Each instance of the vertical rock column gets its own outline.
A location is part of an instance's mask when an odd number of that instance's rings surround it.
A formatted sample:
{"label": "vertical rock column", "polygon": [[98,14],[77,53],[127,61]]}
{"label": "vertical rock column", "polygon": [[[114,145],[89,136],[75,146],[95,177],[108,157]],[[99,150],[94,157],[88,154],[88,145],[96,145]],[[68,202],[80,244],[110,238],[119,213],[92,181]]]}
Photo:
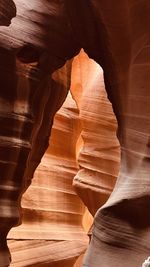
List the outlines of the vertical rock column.
{"label": "vertical rock column", "polygon": [[[20,202],[22,194],[30,184],[33,173],[46,149],[54,114],[61,105],[65,98],[69,87],[70,75],[68,79],[70,71],[70,63],[57,73],[53,74],[53,77],[48,73],[42,69],[39,69],[37,62],[31,63],[26,63],[22,62],[10,51],[0,48],[1,66],[1,73],[0,80],[1,84],[0,107],[1,132],[0,153],[1,180],[0,183],[1,188],[0,207],[0,247],[2,251],[2,255],[0,259],[1,266],[8,265],[10,260],[6,243],[6,237],[10,229],[20,222],[21,212]],[[41,145],[36,150],[35,148],[38,143]],[[6,257],[4,251],[7,251]],[[64,77],[68,77],[65,81]],[[53,106],[51,105],[51,101],[53,102]],[[43,137],[41,134],[43,131]]]}
{"label": "vertical rock column", "polygon": [[[115,138],[116,123],[109,103],[104,92],[102,72],[99,66],[82,52],[74,59],[72,71],[72,85],[71,90],[76,102],[76,103],[69,94],[63,106],[56,115],[50,141],[50,145],[42,161],[35,174],[32,184],[25,194],[22,201],[23,209],[23,224],[10,232],[9,238],[17,240],[9,242],[13,257],[12,267],[27,266],[39,266],[43,264],[46,266],[55,266],[59,265],[72,266],[76,259],[84,250],[87,243],[87,239],[82,227],[82,222],[84,211],[84,206],[74,192],[72,186],[73,177],[75,177],[74,185],[79,195],[94,216],[98,207],[102,205],[108,197],[114,185],[116,173],[115,170],[119,165],[119,148]],[[34,154],[30,153],[30,167],[26,171],[31,179],[33,170],[38,163],[43,149],[43,145],[47,145],[47,139],[43,139],[43,135],[48,137],[53,115],[65,97],[67,90],[65,91],[63,86],[59,87],[62,81],[69,78],[66,71],[66,66],[57,72],[52,76],[57,82],[57,86],[51,87],[51,97],[47,104],[43,117],[43,121],[33,143]],[[78,173],[77,155],[80,167],[80,171]],[[112,154],[107,153],[111,146]],[[110,137],[110,128],[114,137]],[[105,144],[109,144],[106,150],[104,148]],[[24,239],[24,241],[17,241],[19,239]],[[100,88],[98,81],[102,84]],[[50,120],[47,125],[48,119],[48,115]],[[40,253],[44,248],[44,253]]]}
{"label": "vertical rock column", "polygon": [[72,21],[72,26],[76,32],[76,35],[82,43],[89,56],[95,59],[104,68],[105,83],[109,99],[111,100],[118,122],[118,136],[121,148],[121,166],[116,185],[111,196],[102,208],[100,208],[95,217],[92,241],[90,245],[84,265],[86,267],[95,266],[93,267],[105,266],[114,267],[118,266],[131,267],[141,266],[143,261],[149,256],[150,246],[150,215],[149,211],[150,201],[150,178],[149,180],[150,166],[149,162],[150,154],[150,104],[149,106],[150,92],[149,88],[150,80],[149,76],[150,64],[150,44],[149,40],[150,32],[150,2],[145,0],[141,1],[121,1],[116,5],[115,0],[107,1],[88,1],[82,0],[80,1],[68,1],[68,6],[70,3],[70,18]]}
{"label": "vertical rock column", "polygon": [[88,208],[92,215],[94,216],[99,207],[105,203],[112,191],[119,171],[120,154],[119,145],[116,136],[116,131],[117,125],[115,117],[113,113],[111,105],[107,98],[103,78],[103,72],[99,65],[91,59],[82,51],[79,56],[76,57],[73,62],[72,83],[71,91],[76,101],[80,111],[79,117],[81,122],[82,128],[81,137],[83,141],[83,145],[80,151],[78,158],[80,169],[74,179],[74,185],[77,192],[80,197]]}
{"label": "vertical rock column", "polygon": [[[7,180],[6,182],[6,186],[2,181],[0,188],[1,194],[0,205],[4,206],[0,209],[1,215],[0,221],[1,219],[0,228],[0,265],[3,266],[8,266],[10,261],[10,256],[9,251],[7,247],[6,240],[6,236],[9,228],[11,224],[11,220],[8,219],[8,227],[5,226],[5,216],[9,216],[11,212],[9,210],[8,205],[9,207],[8,195],[10,194],[12,187],[12,185],[8,185]],[[9,116],[4,115],[5,113],[5,108],[3,112],[3,105],[5,101],[2,96],[1,100],[2,106],[0,109],[0,114],[2,114],[1,121],[1,126],[4,122],[4,126],[0,133],[0,152],[1,158],[0,165],[2,169],[1,175],[2,177],[4,173],[4,179],[7,179],[6,168],[7,170],[7,159],[6,161],[7,156],[6,156],[9,150],[9,137],[5,141],[5,136],[8,129],[7,124],[8,120],[10,123],[11,119]],[[11,19],[16,16],[16,7],[13,1],[11,0],[0,0],[0,26],[9,26],[11,22]],[[12,164],[10,169],[12,169],[13,171]],[[10,133],[11,132],[9,128],[9,135]]]}
{"label": "vertical rock column", "polygon": [[[1,172],[0,185],[1,194],[0,201],[0,249],[4,258],[0,256],[0,266],[5,266],[9,264],[9,255],[6,243],[6,236],[10,229],[20,221],[20,215],[21,211],[20,202],[22,194],[30,183],[33,173],[47,145],[48,136],[50,131],[50,125],[44,138],[44,144],[42,148],[36,152],[38,156],[34,156],[35,152],[34,148],[36,143],[41,140],[41,128],[45,127],[43,120],[47,107],[47,103],[51,94],[51,78],[50,74],[56,69],[60,67],[66,62],[67,58],[71,58],[78,49],[70,40],[73,40],[64,9],[62,1],[29,1],[22,1],[14,0],[17,7],[17,15],[12,22],[11,27],[1,27],[0,30],[0,89],[0,119],[1,123],[0,132],[0,168]],[[1,24],[5,26],[9,24],[16,11],[13,2],[8,0],[0,2],[0,14],[3,14],[3,6],[5,13],[1,20]],[[61,98],[59,104],[62,105]],[[5,257],[4,249],[7,255]],[[9,6],[11,11],[9,14]]]}
{"label": "vertical rock column", "polygon": [[[13,261],[11,266],[18,267],[21,265],[26,266],[40,266],[45,263],[45,266],[65,266],[72,267],[79,255],[85,251],[88,239],[82,227],[82,220],[85,209],[83,204],[74,191],[72,185],[72,181],[78,170],[78,166],[76,160],[76,144],[81,131],[81,126],[79,120],[79,113],[76,104],[70,94],[69,94],[63,106],[57,114],[55,118],[50,141],[50,145],[44,156],[40,165],[35,173],[33,181],[31,185],[23,197],[22,203],[23,209],[23,220],[22,225],[11,231],[9,235]],[[34,157],[36,160],[36,149],[40,152],[40,148],[43,143],[43,139],[39,139],[39,142],[36,142]],[[56,106],[53,102],[55,98],[51,98],[50,108],[53,106],[55,110],[57,105]],[[28,242],[28,253],[23,252],[24,243],[26,247]],[[57,94],[56,98],[58,102],[62,101],[60,97],[61,94]],[[12,241],[12,239],[24,239],[24,241]],[[54,88],[54,95],[57,87]],[[16,249],[17,244],[21,245]],[[34,248],[31,248],[31,244],[33,244]],[[59,73],[60,69],[56,72]],[[65,77],[64,73],[63,80]]]}
{"label": "vertical rock column", "polygon": [[[6,243],[6,236],[9,230],[16,224],[17,224],[20,216],[19,207],[19,203],[18,199],[20,195],[22,189],[23,183],[23,176],[25,169],[29,152],[30,154],[31,145],[30,141],[34,122],[34,119],[31,113],[30,106],[28,99],[28,95],[30,88],[25,91],[20,91],[18,87],[16,71],[16,62],[14,56],[2,49],[0,49],[1,66],[0,85],[1,83],[0,104],[0,121],[1,125],[0,130],[0,168],[1,172],[0,187],[1,194],[0,195],[0,266],[9,266],[9,256]],[[21,100],[23,96],[23,107]]]}

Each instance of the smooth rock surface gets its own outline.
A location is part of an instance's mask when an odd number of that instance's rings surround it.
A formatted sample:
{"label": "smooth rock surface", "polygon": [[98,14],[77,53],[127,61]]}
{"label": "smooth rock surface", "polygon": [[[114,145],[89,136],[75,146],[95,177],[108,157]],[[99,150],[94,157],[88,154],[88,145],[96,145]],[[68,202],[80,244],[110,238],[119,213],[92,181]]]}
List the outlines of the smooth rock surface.
{"label": "smooth rock surface", "polygon": [[[24,195],[22,201],[23,212],[22,223],[19,227],[13,229],[9,234],[9,239],[16,239],[16,241],[9,241],[10,247],[12,254],[12,267],[21,265],[26,266],[32,265],[32,261],[31,257],[28,258],[26,250],[23,251],[24,244],[32,244],[33,239],[35,244],[40,251],[40,245],[43,239],[43,246],[47,252],[47,247],[44,242],[46,239],[48,244],[53,240],[61,241],[63,238],[66,246],[66,258],[62,263],[62,256],[60,251],[55,246],[55,242],[51,243],[51,248],[54,244],[55,255],[62,266],[66,265],[71,254],[67,254],[67,249],[70,245],[70,241],[74,242],[74,250],[72,256],[72,263],[79,255],[79,244],[82,244],[80,254],[82,253],[87,245],[88,239],[82,227],[82,222],[87,232],[92,222],[92,216],[85,210],[84,206],[76,195],[73,189],[72,184],[74,178],[74,186],[83,201],[94,215],[98,208],[108,197],[113,188],[114,181],[116,176],[112,169],[117,171],[119,164],[119,149],[115,134],[116,128],[116,122],[109,102],[104,89],[102,69],[82,51],[73,61],[71,73],[71,92],[75,100],[74,101],[70,93],[69,93],[62,107],[58,112],[55,118],[50,139],[50,145],[45,154],[35,174],[31,185]],[[110,145],[112,141],[115,146],[109,148],[109,153],[114,159],[111,164],[106,149],[104,158],[92,152],[96,150],[102,153],[104,145],[108,143],[108,138],[110,138]],[[34,259],[35,264],[49,264],[55,267],[55,263],[50,255],[46,263],[44,259],[40,255],[38,260]],[[81,169],[86,175],[80,176],[79,181],[84,177],[81,189],[77,178],[80,174]],[[40,151],[42,139],[36,147],[35,145],[35,152]],[[29,246],[28,250],[32,257],[37,250],[35,246],[33,253]],[[108,188],[105,192],[98,188],[105,184]],[[51,106],[51,114],[54,109],[56,101]],[[91,73],[92,80],[87,78],[87,73]],[[19,245],[16,252],[17,242],[23,248],[19,250]],[[103,111],[103,116],[99,116],[100,111]],[[75,264],[81,265],[81,260]],[[88,175],[89,168],[92,175]],[[24,239],[24,241],[17,241],[17,239]],[[84,90],[78,90],[78,86]],[[84,143],[80,140],[84,137]],[[103,181],[99,178],[103,175]],[[105,175],[108,170],[109,176]],[[57,90],[56,85],[53,91]],[[93,180],[93,186],[90,185]],[[107,134],[107,139],[104,139]],[[100,88],[97,86],[101,84]],[[101,146],[101,139],[103,142]],[[107,182],[107,176],[109,177]]]}
{"label": "smooth rock surface", "polygon": [[[74,191],[72,185],[72,181],[78,170],[78,165],[76,159],[76,143],[80,133],[81,129],[78,109],[75,102],[69,93],[62,107],[55,117],[54,123],[50,139],[50,145],[45,154],[40,165],[35,173],[34,178],[31,185],[22,198],[22,224],[18,227],[14,228],[9,234],[8,238],[10,239],[9,243],[12,254],[12,267],[21,266],[73,266],[78,256],[84,252],[88,243],[88,238],[83,228],[82,223],[85,207]],[[59,103],[63,102],[63,100],[67,93],[67,90],[60,91],[63,89],[60,77],[65,81],[65,74],[61,68],[54,76],[59,83],[51,88],[53,97],[50,103],[48,100],[49,112],[49,122],[46,126],[43,118],[44,125],[43,130],[49,129],[48,125],[52,125],[51,117],[58,107]],[[33,154],[36,160],[39,156],[42,148],[43,140],[38,138],[38,142],[35,143],[34,148],[37,155]],[[42,130],[43,136],[39,135],[42,139],[45,134]],[[67,75],[66,81],[71,78]],[[48,115],[46,112],[46,120]],[[69,81],[64,85],[69,84]],[[32,243],[34,247],[32,250]],[[37,253],[39,256],[37,259]],[[33,158],[31,158],[33,163]]]}
{"label": "smooth rock surface", "polygon": [[[150,215],[149,211],[150,201],[149,157],[150,131],[149,119],[150,115],[149,92],[150,37],[150,2],[146,0],[124,0],[117,3],[113,0],[88,0],[73,1],[67,0],[52,1],[42,0],[25,1],[15,0],[17,15],[12,21],[10,27],[0,26],[0,74],[0,118],[1,122],[0,133],[0,165],[1,175],[0,186],[1,190],[0,207],[0,255],[5,256],[0,258],[0,265],[8,265],[9,256],[6,244],[6,236],[8,232],[20,219],[20,202],[22,194],[30,183],[34,170],[43,154],[47,144],[42,148],[35,165],[30,164],[34,151],[34,146],[40,133],[47,102],[50,95],[49,84],[51,73],[64,65],[66,61],[76,55],[82,47],[103,69],[106,89],[118,122],[118,137],[121,148],[121,166],[119,175],[113,192],[105,205],[98,210],[95,217],[92,241],[88,250],[84,265],[88,267],[99,267],[100,261],[102,266],[117,267],[115,265],[137,267],[149,256],[150,246]],[[121,259],[118,253],[118,246],[120,250]],[[9,17],[10,20],[15,13]]]}
{"label": "smooth rock surface", "polygon": [[80,138],[83,143],[79,150],[78,161],[80,169],[74,179],[74,186],[78,194],[88,208],[92,215],[94,216],[99,207],[101,207],[106,201],[110,195],[114,187],[119,170],[120,156],[119,144],[116,135],[117,124],[110,102],[108,101],[103,79],[103,72],[100,66],[92,60],[82,51],[73,61],[71,91],[79,108],[79,117],[82,127]]}

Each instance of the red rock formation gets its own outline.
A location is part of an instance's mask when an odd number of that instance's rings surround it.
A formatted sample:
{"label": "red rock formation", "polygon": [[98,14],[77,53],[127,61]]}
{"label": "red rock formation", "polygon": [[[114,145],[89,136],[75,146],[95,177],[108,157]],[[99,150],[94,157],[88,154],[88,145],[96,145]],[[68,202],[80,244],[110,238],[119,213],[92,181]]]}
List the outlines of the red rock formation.
{"label": "red rock formation", "polygon": [[[66,15],[63,11],[63,7],[62,3],[52,3],[45,1],[28,1],[24,2],[16,0],[15,2],[17,9],[17,15],[12,21],[10,28],[1,27],[0,42],[0,55],[1,59],[0,66],[1,70],[0,81],[1,86],[0,97],[0,115],[1,121],[0,158],[1,180],[0,184],[2,192],[0,206],[0,249],[3,255],[5,250],[7,255],[4,260],[0,256],[0,266],[8,265],[9,257],[6,242],[6,236],[8,232],[20,219],[20,205],[21,195],[30,183],[30,179],[35,168],[39,162],[42,155],[47,145],[46,143],[48,139],[46,129],[46,136],[43,137],[44,141],[43,147],[41,148],[37,157],[33,155],[34,146],[41,137],[41,130],[46,124],[42,124],[43,116],[47,116],[47,102],[51,93],[50,87],[55,85],[55,77],[51,79],[50,74],[56,69],[64,64],[67,58],[70,58],[74,52],[78,50],[78,46],[68,49],[71,46],[72,34],[66,22]],[[57,104],[58,106],[62,104],[62,97]],[[67,57],[63,57],[64,51],[67,51]],[[49,42],[51,37],[53,32],[53,42]],[[58,48],[53,44],[58,43]],[[60,85],[60,88],[64,87]]]}
{"label": "red rock formation", "polygon": [[13,1],[11,0],[0,0],[0,26],[9,26],[11,22],[11,19],[16,16],[16,7]]}
{"label": "red rock formation", "polygon": [[13,248],[13,257],[16,261],[9,266],[18,267],[22,266],[43,267],[62,267],[60,266],[70,267],[74,266],[74,263],[77,257],[80,255],[81,251],[85,250],[85,245],[84,247],[83,242],[78,242],[78,246],[76,242],[76,247],[74,246],[75,241],[56,241],[36,240],[20,241],[16,242],[16,241],[12,240],[9,242],[10,248]]}
{"label": "red rock formation", "polygon": [[[77,107],[69,94],[64,104],[55,117],[53,128],[50,140],[50,145],[44,156],[40,165],[35,173],[35,177],[32,184],[25,194],[23,200],[22,204],[25,209],[24,216],[26,222],[27,219],[27,224],[30,213],[32,214],[35,209],[35,224],[33,221],[34,236],[32,237],[31,231],[32,226],[28,230],[28,224],[27,227],[27,233],[29,231],[29,235],[23,232],[19,235],[25,238],[30,237],[30,238],[60,240],[73,240],[84,239],[84,236],[82,226],[82,217],[84,213],[84,206],[73,190],[72,185],[72,181],[77,172],[78,168],[76,160],[76,150],[75,148],[80,130]],[[33,206],[31,206],[31,201],[33,201]],[[43,218],[43,220],[38,219],[38,217]],[[19,227],[16,230],[20,232]],[[48,216],[47,220],[44,219]],[[35,231],[37,226],[37,232]]]}
{"label": "red rock formation", "polygon": [[[22,225],[11,231],[9,235],[9,239],[16,239],[17,242],[9,242],[12,255],[12,267],[19,266],[65,266],[72,267],[79,255],[85,251],[87,245],[88,239],[82,227],[82,220],[85,208],[81,201],[74,192],[72,185],[73,179],[77,172],[78,168],[76,158],[76,143],[80,133],[81,129],[79,121],[78,110],[70,94],[69,94],[63,106],[57,114],[55,118],[54,124],[50,141],[50,145],[42,161],[35,174],[32,184],[23,197],[22,203],[23,211]],[[61,101],[60,95],[65,96],[66,94],[58,94],[61,82],[58,87],[51,88],[52,95],[56,95],[55,99],[51,98],[49,114],[49,120]],[[34,158],[37,152],[37,158],[44,139],[38,139],[38,143],[34,146],[35,149]],[[55,73],[57,80],[61,81],[60,76],[64,81],[65,74],[62,69]],[[24,245],[28,248],[28,256],[26,249],[23,253]],[[47,130],[48,126],[42,129]],[[66,80],[70,77],[66,75]],[[37,253],[39,253],[39,257],[36,257]],[[26,241],[17,241],[23,239]],[[31,248],[32,244],[35,247]],[[46,133],[42,131],[43,135]],[[44,248],[44,255],[42,252]]]}
{"label": "red rock formation", "polygon": [[73,62],[72,81],[72,86],[71,90],[78,105],[80,112],[79,116],[82,127],[81,137],[83,141],[83,145],[78,157],[80,169],[75,178],[74,179],[74,185],[80,197],[88,208],[92,215],[94,216],[99,207],[105,203],[112,191],[119,171],[119,163],[120,159],[119,150],[119,145],[116,136],[116,122],[111,105],[107,98],[103,78],[103,74],[102,70],[98,64],[92,60],[90,60],[86,54],[82,52],[79,56],[77,56]]}
{"label": "red rock formation", "polygon": [[[0,0],[0,26],[9,26],[13,17],[16,16],[16,8],[14,2],[11,0]],[[6,234],[7,234],[5,230],[5,220],[4,223],[2,218],[1,230],[0,235],[0,265],[3,266],[9,265],[10,259],[10,255],[9,251],[7,247],[6,240]],[[1,199],[0,203],[1,209],[1,217],[3,218],[4,213],[6,214],[10,213],[6,210],[7,211],[4,210],[6,206],[7,198],[7,185],[5,186],[5,181],[1,182],[1,189],[0,187],[1,193]],[[7,142],[7,141],[4,136],[4,141],[1,137],[0,145],[1,147],[0,151],[1,157],[0,161],[4,160],[3,159],[3,155],[4,156],[5,158],[6,156],[7,149],[3,149],[2,141],[3,143]],[[0,164],[1,168],[1,175],[3,175],[3,164]],[[6,131],[5,126],[3,127],[1,123],[2,132],[4,132]],[[3,116],[1,116],[1,122],[3,122]],[[9,217],[8,219],[6,224],[9,224]],[[9,205],[7,206],[10,206],[10,202]],[[2,154],[5,154],[5,157],[4,155]]]}
{"label": "red rock formation", "polygon": [[[149,229],[150,223],[149,207],[150,201],[149,156],[149,117],[150,113],[149,102],[149,56],[150,2],[146,0],[123,0],[116,4],[115,0],[104,1],[92,0],[88,1],[84,0],[44,1],[25,1],[15,0],[17,11],[17,17],[13,19],[10,28],[0,27],[0,42],[1,70],[0,83],[1,87],[0,94],[0,116],[1,120],[0,147],[1,192],[0,211],[0,249],[2,256],[0,260],[1,265],[7,265],[9,260],[5,258],[6,244],[6,236],[10,228],[17,223],[20,216],[18,207],[21,194],[24,189],[24,179],[30,168],[29,163],[38,131],[35,126],[37,122],[42,123],[43,113],[42,106],[46,107],[46,101],[49,97],[48,83],[50,74],[65,63],[65,61],[75,55],[82,46],[91,57],[101,65],[104,71],[106,89],[118,121],[118,136],[121,147],[121,167],[118,179],[114,190],[108,201],[96,214],[93,231],[93,237],[85,261],[85,267],[91,267],[108,266],[113,267],[117,265],[127,267],[141,265],[144,259],[148,257],[150,249],[150,233]],[[26,63],[20,70],[20,62]],[[3,255],[6,261],[4,264]]]}
{"label": "red rock formation", "polygon": [[108,266],[113,267],[118,265],[126,267],[131,266],[135,267],[142,264],[143,260],[148,257],[150,249],[150,215],[148,212],[150,201],[149,156],[150,156],[149,145],[149,117],[150,113],[149,96],[149,57],[150,3],[147,1],[122,1],[117,4],[114,0],[108,1],[91,1],[87,2],[82,0],[80,1],[68,1],[68,10],[70,13],[70,18],[76,37],[80,42],[89,56],[95,59],[103,67],[106,87],[109,99],[111,100],[118,122],[118,136],[121,147],[121,166],[119,176],[114,190],[111,196],[105,205],[96,214],[94,223],[93,236],[85,261],[84,266],[89,267],[91,266],[98,267]]}
{"label": "red rock formation", "polygon": [[[72,187],[72,183],[74,176],[76,176],[74,184],[82,199],[88,207],[94,214],[98,207],[102,205],[104,200],[108,198],[108,189],[104,191],[100,190],[102,184],[105,184],[112,190],[113,179],[115,178],[112,169],[118,169],[118,163],[116,160],[113,164],[114,168],[109,168],[108,156],[105,152],[105,158],[100,158],[95,171],[95,166],[96,160],[93,154],[94,146],[97,150],[102,151],[101,143],[98,138],[98,132],[100,132],[102,141],[108,144],[108,139],[113,134],[115,149],[118,161],[118,146],[115,136],[116,123],[109,103],[104,93],[104,88],[102,72],[99,66],[82,52],[74,59],[72,67],[72,83],[71,90],[78,104],[78,109],[70,94],[68,96],[63,106],[57,114],[55,118],[49,147],[41,163],[36,172],[32,184],[25,194],[22,201],[23,211],[23,218],[22,225],[11,231],[9,235],[9,239],[24,239],[25,241],[9,241],[12,254],[12,267],[23,265],[24,266],[47,264],[55,267],[56,261],[48,252],[52,246],[55,251],[55,258],[57,258],[58,264],[71,266],[80,253],[82,253],[86,245],[86,237],[81,225],[83,221],[87,232],[92,221],[87,212],[83,219],[84,207],[75,194]],[[64,256],[64,252],[61,253],[52,240],[57,240],[56,243],[63,241],[65,245],[65,255],[66,259],[62,262]],[[39,139],[34,148],[38,157],[43,141]],[[43,256],[38,258],[34,256],[40,249],[40,245],[42,251],[45,247],[45,260]],[[51,116],[54,110],[56,110],[55,105],[58,101],[55,100],[51,106],[47,115]],[[84,137],[85,143],[79,142],[81,133],[83,137],[91,135],[90,144]],[[103,165],[110,173],[109,180],[104,176]],[[112,125],[112,132],[108,130],[107,137],[107,143],[103,136],[109,126]],[[60,80],[60,73],[65,77],[65,72],[61,71],[57,71],[57,80]],[[99,113],[102,111],[108,115],[99,119]],[[59,86],[50,89],[58,94]],[[73,252],[72,254],[67,253],[69,246],[72,246]],[[91,185],[91,174],[87,175],[90,165],[90,174],[92,173],[93,187]],[[98,179],[101,173],[103,170],[103,183],[101,179]],[[78,174],[77,158],[80,165],[80,171]],[[81,171],[86,173],[86,176],[79,176]],[[92,79],[88,80],[87,73],[92,75]],[[24,246],[28,248],[28,257],[25,249],[23,254]],[[97,79],[102,84],[100,89],[97,83]],[[85,186],[80,186],[79,180]],[[87,151],[88,159],[86,156],[85,149]],[[80,92],[78,86],[83,89]],[[34,249],[30,247],[33,243]],[[102,105],[104,101],[106,107]],[[87,127],[89,123],[92,127]],[[113,156],[113,149],[111,153]],[[101,124],[105,121],[104,125]],[[44,240],[47,240],[46,244]]]}

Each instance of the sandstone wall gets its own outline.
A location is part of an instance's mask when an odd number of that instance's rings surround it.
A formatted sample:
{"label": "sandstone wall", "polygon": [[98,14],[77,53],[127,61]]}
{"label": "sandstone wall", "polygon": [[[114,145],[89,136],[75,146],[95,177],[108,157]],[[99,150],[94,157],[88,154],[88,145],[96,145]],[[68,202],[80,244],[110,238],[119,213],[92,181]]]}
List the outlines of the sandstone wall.
{"label": "sandstone wall", "polygon": [[[71,93],[69,93],[62,107],[57,113],[55,117],[50,139],[50,144],[39,166],[36,171],[31,185],[24,195],[22,201],[23,212],[22,225],[12,230],[9,235],[9,242],[12,253],[12,267],[29,266],[57,266],[73,266],[76,260],[86,249],[88,242],[87,233],[93,221],[92,216],[100,206],[105,202],[112,190],[114,185],[119,165],[119,148],[115,133],[116,129],[116,123],[111,106],[107,99],[103,81],[103,73],[101,69],[94,61],[89,59],[85,53],[82,51],[73,61],[71,75]],[[39,153],[42,142],[42,138],[35,146],[35,154]],[[77,262],[75,266],[79,266],[82,260],[82,256]],[[55,99],[53,96],[49,105],[54,106],[51,102]],[[85,208],[86,205],[92,215]],[[80,199],[75,192],[79,193]]]}

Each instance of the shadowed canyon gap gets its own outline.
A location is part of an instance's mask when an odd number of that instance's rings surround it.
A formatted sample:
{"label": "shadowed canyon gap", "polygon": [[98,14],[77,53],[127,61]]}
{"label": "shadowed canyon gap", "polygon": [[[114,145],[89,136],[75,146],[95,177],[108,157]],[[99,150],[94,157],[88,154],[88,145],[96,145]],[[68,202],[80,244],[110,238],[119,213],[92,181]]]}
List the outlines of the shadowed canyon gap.
{"label": "shadowed canyon gap", "polygon": [[[77,102],[78,97],[72,92],[75,101],[79,111],[82,127],[81,140],[86,143],[84,148],[79,155],[79,171],[74,178],[74,185],[78,194],[93,215],[96,213],[92,230],[92,239],[82,266],[89,267],[121,266],[128,267],[141,266],[143,261],[149,256],[150,246],[150,215],[149,211],[150,201],[149,156],[150,138],[149,133],[150,129],[149,120],[150,111],[149,98],[149,84],[150,48],[149,44],[150,18],[150,1],[132,0],[124,0],[116,4],[114,0],[49,1],[45,0],[22,1],[16,0],[14,5],[12,1],[0,1],[1,10],[0,45],[1,68],[0,83],[1,87],[0,104],[1,133],[0,138],[1,197],[0,206],[0,256],[1,266],[8,266],[9,254],[6,243],[6,237],[9,231],[20,219],[20,205],[21,197],[30,184],[33,174],[41,159],[48,145],[50,131],[55,113],[62,105],[70,88],[72,64],[70,59],[78,54],[81,48],[103,68],[105,85],[108,97],[112,104],[118,123],[118,129],[117,133],[121,149],[121,165],[118,178],[111,196],[107,198],[101,188],[108,188],[107,181],[111,171],[107,173],[102,167],[98,185],[92,170],[97,171],[95,166],[91,171],[88,160],[85,156],[87,140],[86,133],[87,127],[84,113],[85,109],[83,104]],[[99,159],[103,158],[102,146],[97,152]],[[62,67],[68,61],[62,71],[57,69]],[[110,151],[109,160],[114,157]],[[112,153],[116,152],[117,142]],[[112,183],[109,190],[109,194],[114,184]],[[118,166],[112,175],[116,175]],[[92,136],[92,126],[89,133]],[[8,2],[7,9],[4,3]],[[87,175],[88,181],[84,181]],[[91,200],[95,197],[95,203]],[[12,22],[8,28],[11,18]],[[99,199],[99,189],[101,194]]]}

